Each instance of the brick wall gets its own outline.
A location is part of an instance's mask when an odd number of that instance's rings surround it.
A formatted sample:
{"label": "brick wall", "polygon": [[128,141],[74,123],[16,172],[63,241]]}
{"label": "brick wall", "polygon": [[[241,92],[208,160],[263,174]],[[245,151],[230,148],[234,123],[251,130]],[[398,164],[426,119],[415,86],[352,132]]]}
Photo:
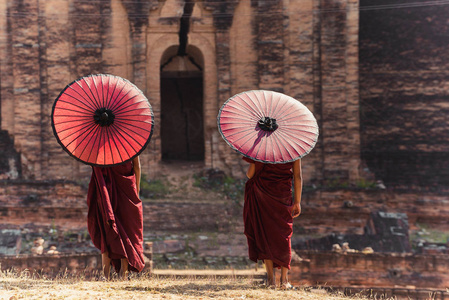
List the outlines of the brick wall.
{"label": "brick wall", "polygon": [[355,253],[339,254],[330,252],[308,251],[300,251],[297,253],[304,261],[292,263],[292,267],[288,277],[293,283],[301,285],[323,285],[335,287],[353,287],[370,288],[383,287],[381,288],[433,289],[446,290],[449,277],[449,260],[447,256],[443,255],[385,254],[375,253],[371,254]]}
{"label": "brick wall", "polygon": [[[449,59],[445,43],[449,28],[446,17],[449,12],[448,6],[428,5],[417,7],[404,7],[397,9],[385,9],[375,10],[369,9],[373,2],[362,0],[360,16],[360,95],[362,139],[362,153],[369,166],[376,175],[390,185],[413,185],[437,188],[445,186],[449,183],[449,145],[447,137],[448,120],[446,116],[449,112],[447,104],[449,75],[448,71]],[[403,1],[376,1],[376,5],[402,4]]]}
{"label": "brick wall", "polygon": [[[357,54],[358,2],[354,0],[260,1],[241,0],[223,3],[214,1],[198,1],[194,7],[187,51],[203,68],[204,164],[206,168],[220,168],[235,176],[243,176],[240,157],[225,144],[218,133],[216,119],[221,104],[236,93],[251,89],[268,89],[282,91],[301,100],[313,111],[320,123],[321,133],[317,148],[305,160],[303,173],[315,183],[330,177],[337,177],[343,181],[357,181],[360,166],[358,108],[358,69]],[[172,48],[178,46],[179,21],[182,14],[183,5],[157,1],[148,1],[143,4],[124,1],[81,2],[76,0],[64,2],[53,0],[42,2],[9,0],[0,7],[0,13],[5,16],[0,24],[1,47],[1,129],[7,131],[12,138],[14,147],[20,156],[21,177],[25,179],[86,179],[89,175],[89,168],[75,161],[62,151],[53,136],[50,124],[50,115],[53,101],[66,85],[81,76],[100,72],[111,73],[130,79],[147,95],[154,109],[156,124],[152,141],[142,155],[143,172],[151,178],[158,177],[161,157],[160,119],[163,114],[160,103],[160,68],[162,60]]]}

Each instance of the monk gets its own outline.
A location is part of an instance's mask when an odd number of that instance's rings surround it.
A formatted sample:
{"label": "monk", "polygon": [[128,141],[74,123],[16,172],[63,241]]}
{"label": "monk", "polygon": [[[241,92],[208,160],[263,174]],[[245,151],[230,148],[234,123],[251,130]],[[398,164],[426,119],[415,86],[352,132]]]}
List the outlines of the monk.
{"label": "monk", "polygon": [[[293,162],[282,164],[266,164],[244,157],[243,159],[250,163],[246,174],[248,178],[245,188],[245,198],[243,214],[244,224],[244,232],[247,238],[249,258],[253,261],[263,260],[267,271],[267,287],[276,287],[275,268],[281,268],[280,289],[289,289],[293,288],[288,281],[288,272],[291,260],[291,242],[293,219],[301,214],[302,175],[300,158]],[[292,193],[292,178],[294,189],[294,197]]]}
{"label": "monk", "polygon": [[110,270],[111,262],[121,279],[128,278],[129,271],[140,272],[144,269],[143,242],[143,220],[142,203],[139,197],[141,169],[139,157],[135,157],[132,161],[112,167],[92,167],[92,176],[89,186],[87,199],[88,209],[88,230],[94,245],[101,251],[103,271],[106,279],[110,279]]}

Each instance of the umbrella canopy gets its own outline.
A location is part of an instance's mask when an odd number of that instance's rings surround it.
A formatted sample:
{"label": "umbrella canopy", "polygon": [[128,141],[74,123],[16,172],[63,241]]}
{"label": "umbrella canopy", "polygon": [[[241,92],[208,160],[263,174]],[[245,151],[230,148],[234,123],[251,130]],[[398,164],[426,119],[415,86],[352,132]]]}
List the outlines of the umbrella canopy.
{"label": "umbrella canopy", "polygon": [[223,138],[233,149],[245,156],[257,161],[268,163],[285,163],[297,160],[310,152],[316,144],[319,132],[317,123],[313,115],[308,108],[297,100],[284,94],[278,92],[259,90],[252,90],[235,95],[226,101],[221,108],[218,117],[218,127]]}
{"label": "umbrella canopy", "polygon": [[127,80],[113,75],[98,74],[83,77],[69,84],[55,100],[52,111],[52,125],[54,134],[62,148],[76,159],[84,163],[95,166],[113,166],[133,159],[143,151],[149,142],[152,135],[154,118],[151,106],[148,100],[136,86]]}

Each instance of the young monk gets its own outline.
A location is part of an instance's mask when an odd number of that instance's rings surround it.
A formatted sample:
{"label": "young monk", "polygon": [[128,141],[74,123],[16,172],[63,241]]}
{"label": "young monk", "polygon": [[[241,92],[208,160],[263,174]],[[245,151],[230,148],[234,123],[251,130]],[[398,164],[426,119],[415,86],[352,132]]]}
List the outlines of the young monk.
{"label": "young monk", "polygon": [[[288,281],[288,272],[291,260],[291,242],[293,219],[301,214],[302,175],[300,158],[293,162],[282,164],[264,164],[245,157],[243,159],[250,163],[246,174],[249,179],[245,187],[245,198],[243,214],[244,222],[244,231],[247,238],[250,259],[254,261],[263,260],[267,271],[267,287],[276,287],[275,268],[281,268],[280,289],[292,289],[291,285]],[[294,196],[292,196],[292,178],[294,189]]]}
{"label": "young monk", "polygon": [[111,262],[121,279],[127,279],[129,271],[141,272],[144,268],[143,243],[143,220],[142,203],[139,197],[141,171],[139,156],[129,162],[111,167],[92,167],[92,177],[89,185],[87,201],[88,207],[88,228],[93,244],[102,252],[102,265],[105,278],[110,280],[110,270]]}

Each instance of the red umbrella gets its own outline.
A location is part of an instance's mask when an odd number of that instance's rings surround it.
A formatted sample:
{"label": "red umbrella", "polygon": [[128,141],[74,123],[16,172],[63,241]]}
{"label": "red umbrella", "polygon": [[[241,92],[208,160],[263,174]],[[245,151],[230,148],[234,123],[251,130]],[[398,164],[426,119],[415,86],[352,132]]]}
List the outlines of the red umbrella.
{"label": "red umbrella", "polygon": [[54,134],[64,150],[77,159],[84,163],[95,166],[112,166],[131,160],[140,154],[148,144],[152,135],[154,118],[151,106],[148,100],[136,86],[127,80],[116,76],[100,74],[86,76],[74,81],[66,87],[55,100],[52,112],[52,125]]}
{"label": "red umbrella", "polygon": [[259,90],[253,90],[234,95],[223,104],[218,116],[218,124],[220,132],[225,141],[235,150],[247,157],[265,163],[284,163],[294,161],[308,154],[316,144],[318,137],[318,125],[313,115],[307,107],[293,98],[278,92]]}

